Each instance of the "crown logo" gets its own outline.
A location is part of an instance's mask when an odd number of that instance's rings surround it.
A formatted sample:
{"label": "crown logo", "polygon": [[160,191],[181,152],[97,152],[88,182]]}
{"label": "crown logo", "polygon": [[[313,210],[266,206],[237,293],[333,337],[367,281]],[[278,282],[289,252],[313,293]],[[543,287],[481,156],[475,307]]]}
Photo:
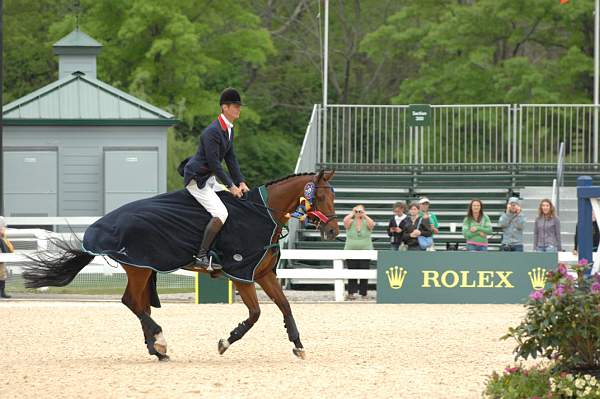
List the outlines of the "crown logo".
{"label": "crown logo", "polygon": [[536,290],[542,289],[545,287],[546,281],[546,269],[539,267],[535,268],[535,267],[530,271],[528,272],[533,289]]}
{"label": "crown logo", "polygon": [[407,274],[403,267],[395,266],[391,266],[386,272],[389,282],[391,289],[401,289],[405,278]]}

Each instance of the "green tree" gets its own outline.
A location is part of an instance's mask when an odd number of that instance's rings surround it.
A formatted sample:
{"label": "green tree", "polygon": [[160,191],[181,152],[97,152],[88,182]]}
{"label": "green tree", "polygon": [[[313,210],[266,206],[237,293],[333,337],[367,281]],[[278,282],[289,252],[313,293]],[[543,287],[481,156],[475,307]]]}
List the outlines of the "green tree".
{"label": "green tree", "polygon": [[56,79],[58,70],[57,65],[52,53],[52,47],[53,41],[48,39],[48,26],[61,18],[68,11],[72,1],[66,0],[5,0],[4,5],[4,60],[3,99],[5,104],[15,100]]}
{"label": "green tree", "polygon": [[419,102],[436,103],[551,103],[562,102],[589,103],[591,96],[592,53],[593,23],[592,19],[593,1],[584,0],[561,6],[556,0],[527,0],[516,2],[508,0],[444,1],[425,0],[417,2],[405,0],[403,9],[389,18],[386,24],[380,27],[363,41],[362,48],[374,59],[386,59],[390,62],[398,61],[409,74],[398,86],[393,102],[402,104]]}
{"label": "green tree", "polygon": [[183,188],[183,179],[178,172],[178,167],[181,161],[194,154],[197,148],[197,144],[193,139],[187,138],[178,138],[175,129],[172,128],[168,130],[167,141],[167,190],[171,191]]}

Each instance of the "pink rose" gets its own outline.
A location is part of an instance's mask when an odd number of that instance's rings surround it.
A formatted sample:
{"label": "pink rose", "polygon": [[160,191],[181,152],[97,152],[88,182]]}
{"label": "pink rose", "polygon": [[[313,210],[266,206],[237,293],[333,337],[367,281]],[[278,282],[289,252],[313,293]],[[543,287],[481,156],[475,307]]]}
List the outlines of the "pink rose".
{"label": "pink rose", "polygon": [[583,258],[579,260],[578,263],[581,266],[587,265],[588,264],[588,260],[584,258]]}
{"label": "pink rose", "polygon": [[544,294],[543,290],[539,289],[541,290],[536,290],[532,292],[529,294],[529,298],[535,301],[543,300]]}
{"label": "pink rose", "polygon": [[600,294],[600,282],[594,282],[591,286],[591,293],[594,294]]}
{"label": "pink rose", "polygon": [[560,275],[565,276],[563,275],[567,274],[567,269],[565,265],[561,263],[559,265],[557,270]]}
{"label": "pink rose", "polygon": [[565,287],[563,284],[558,284],[553,293],[554,296],[559,297],[563,296],[566,292]]}

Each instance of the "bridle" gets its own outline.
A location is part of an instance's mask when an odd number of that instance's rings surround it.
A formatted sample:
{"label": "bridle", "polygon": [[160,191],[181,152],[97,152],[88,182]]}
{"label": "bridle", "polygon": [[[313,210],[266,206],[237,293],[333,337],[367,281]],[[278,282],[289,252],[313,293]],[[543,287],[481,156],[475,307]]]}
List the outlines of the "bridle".
{"label": "bridle", "polygon": [[[291,213],[286,210],[276,209],[259,203],[253,202],[255,205],[266,209],[272,213],[279,213],[284,215],[287,219],[294,218],[302,221],[307,218],[309,219],[316,220],[316,227],[320,229],[323,232],[324,227],[332,221],[337,220],[337,216],[333,214],[326,215],[318,209],[318,205],[316,199],[316,189],[320,188],[329,189],[335,192],[333,187],[330,185],[318,186],[312,181],[306,184],[304,190],[304,196],[301,196],[298,201],[298,208],[303,204],[305,211],[301,212],[298,211]],[[286,228],[284,225],[278,224],[280,229]],[[245,198],[240,198],[243,200],[248,200]]]}
{"label": "bridle", "polygon": [[318,202],[316,192],[318,188],[328,189],[332,190],[333,193],[335,193],[334,189],[330,184],[324,185],[316,185],[315,182],[310,182],[305,185],[304,192],[305,196],[300,199],[305,198],[310,207],[307,211],[306,215],[309,219],[316,220],[316,227],[321,230],[332,221],[337,219],[336,214],[330,214],[328,215],[321,212],[318,208]]}

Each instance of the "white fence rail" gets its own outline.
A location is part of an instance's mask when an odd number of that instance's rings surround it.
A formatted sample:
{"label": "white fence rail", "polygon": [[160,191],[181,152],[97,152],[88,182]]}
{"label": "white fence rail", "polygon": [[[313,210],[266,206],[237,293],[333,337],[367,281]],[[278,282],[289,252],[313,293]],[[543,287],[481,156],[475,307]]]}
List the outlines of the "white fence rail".
{"label": "white fence rail", "polygon": [[[321,281],[334,281],[335,301],[343,301],[344,295],[344,280],[351,279],[367,279],[374,280],[377,276],[376,270],[349,270],[344,268],[344,260],[349,259],[360,259],[377,260],[377,251],[312,250],[293,250],[283,249],[281,259],[288,260],[319,260],[332,261],[333,268],[312,268],[278,269],[277,276],[281,279],[296,279]],[[85,225],[93,223],[98,218],[92,217],[64,218],[66,217],[36,218],[15,217],[7,219],[10,224],[27,225]],[[37,241],[35,247],[39,250],[49,249],[49,238],[58,237],[68,238],[71,233],[56,233],[40,229],[12,229],[8,231],[9,238],[15,240],[27,238]],[[79,273],[82,275],[91,274],[108,276],[117,275],[125,273],[122,267],[114,262],[98,256]],[[22,264],[29,261],[27,256],[35,252],[18,250],[14,253],[0,253],[0,262],[6,263],[11,273],[16,276],[22,274],[23,269]],[[194,272],[179,269],[175,274],[183,276],[195,276]]]}
{"label": "white fence rail", "polygon": [[14,225],[23,226],[49,226],[53,225],[60,226],[89,226],[99,219],[102,216],[88,217],[71,217],[67,216],[45,217],[24,217],[10,216],[5,218],[8,226]]}
{"label": "white fence rail", "polygon": [[[361,270],[349,270],[344,268],[344,261],[348,259],[360,259],[377,260],[378,251],[336,250],[282,250],[282,259],[293,260],[329,260],[333,262],[333,268],[311,268],[277,269],[277,277],[281,279],[293,279],[334,281],[334,297],[336,301],[344,301],[344,281],[348,279],[377,279],[377,269]],[[125,272],[122,268],[112,262],[107,262],[103,257],[96,257],[90,264],[83,269],[81,273],[92,273],[110,275]],[[10,265],[10,263],[22,263],[28,260],[24,253],[5,254],[0,253],[0,262],[9,263],[9,267],[14,274],[21,274],[23,268],[18,265]],[[577,263],[577,256],[568,252],[560,252],[558,256],[559,262],[570,263]],[[175,273],[185,276],[194,276],[194,272],[180,270]],[[598,252],[593,259],[598,260]]]}
{"label": "white fence rail", "polygon": [[[356,251],[322,250],[318,251],[306,250],[282,250],[282,259],[305,260],[333,260],[333,268],[327,269],[313,269],[309,268],[289,269],[277,269],[277,277],[281,279],[326,280],[334,280],[335,301],[344,301],[344,279],[376,279],[377,271],[373,269],[369,270],[349,270],[344,268],[344,259],[362,259],[377,260],[377,251]],[[79,274],[96,274],[111,275],[126,272],[115,262],[107,262],[103,257],[96,257],[91,263],[82,270]],[[28,259],[25,253],[16,252],[10,254],[0,253],[0,262],[13,263],[26,263]],[[8,266],[13,274],[18,275],[22,274],[22,266],[17,264]],[[194,272],[183,270],[177,270],[177,275],[194,276]]]}

